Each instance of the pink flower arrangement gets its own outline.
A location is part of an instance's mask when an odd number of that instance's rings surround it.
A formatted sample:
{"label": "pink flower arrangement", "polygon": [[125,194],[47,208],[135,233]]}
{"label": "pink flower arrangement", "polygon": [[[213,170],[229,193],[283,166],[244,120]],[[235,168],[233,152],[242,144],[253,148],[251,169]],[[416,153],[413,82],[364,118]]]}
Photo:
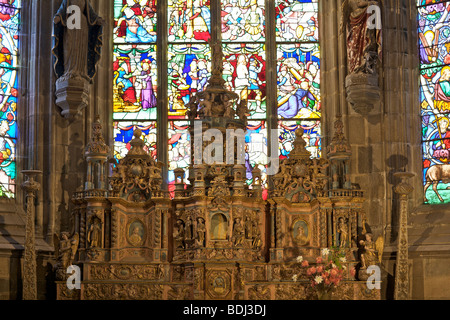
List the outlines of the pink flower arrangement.
{"label": "pink flower arrangement", "polygon": [[[328,293],[336,287],[338,287],[344,278],[344,270],[347,268],[341,262],[346,262],[345,257],[345,253],[336,250],[322,249],[321,255],[315,258],[315,264],[310,266],[307,260],[303,259],[303,257],[298,257],[297,262],[301,261],[300,266],[306,270],[306,275],[308,278],[311,287],[316,289],[318,293]],[[295,275],[293,278],[294,281],[301,279],[301,275]],[[354,267],[349,273],[355,272]]]}

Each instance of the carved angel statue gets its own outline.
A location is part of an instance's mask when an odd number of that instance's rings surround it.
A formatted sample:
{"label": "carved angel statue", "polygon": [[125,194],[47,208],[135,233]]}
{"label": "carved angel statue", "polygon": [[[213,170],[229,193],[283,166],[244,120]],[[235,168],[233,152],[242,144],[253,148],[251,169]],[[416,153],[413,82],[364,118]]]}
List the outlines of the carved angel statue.
{"label": "carved angel statue", "polygon": [[380,235],[374,243],[373,240],[373,235],[370,233],[365,233],[364,239],[359,241],[360,250],[361,268],[363,270],[367,269],[370,265],[379,265],[382,260],[382,256],[384,248],[384,239]]}
{"label": "carved angel statue", "polygon": [[56,270],[57,276],[60,280],[65,279],[66,275],[66,270],[72,263],[74,259],[78,248],[79,240],[79,234],[75,233],[71,238],[68,232],[62,232],[59,237],[55,233],[54,236],[55,256],[57,260],[53,270]]}
{"label": "carved angel statue", "polygon": [[382,32],[381,27],[378,23],[382,18],[377,15],[381,12],[380,8],[382,0],[377,1],[361,0],[344,0],[342,7],[342,17],[340,31],[342,34],[346,29],[347,33],[347,49],[349,74],[362,72],[363,73],[374,73],[377,60],[381,61],[382,49]]}

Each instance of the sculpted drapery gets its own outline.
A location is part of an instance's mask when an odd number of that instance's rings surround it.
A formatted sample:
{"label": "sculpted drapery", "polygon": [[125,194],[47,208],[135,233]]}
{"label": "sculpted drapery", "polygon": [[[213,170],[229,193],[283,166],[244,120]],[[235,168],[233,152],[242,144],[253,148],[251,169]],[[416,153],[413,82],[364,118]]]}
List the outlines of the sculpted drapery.
{"label": "sculpted drapery", "polygon": [[380,13],[372,11],[370,6],[376,6],[380,9],[381,1],[351,0],[345,0],[342,5],[343,13],[341,27],[341,32],[347,29],[347,44],[348,70],[349,74],[356,73],[373,73],[377,62],[382,60],[382,30],[375,25],[370,25],[377,20],[372,15]]}
{"label": "sculpted drapery", "polygon": [[[69,79],[84,79],[91,82],[96,73],[96,67],[101,55],[103,28],[104,20],[96,14],[90,4],[89,0],[64,0],[54,18],[53,52],[54,69],[58,79],[62,77]],[[67,23],[69,19],[73,19],[70,15],[71,11],[69,6],[78,6],[80,9],[80,28],[75,28]]]}

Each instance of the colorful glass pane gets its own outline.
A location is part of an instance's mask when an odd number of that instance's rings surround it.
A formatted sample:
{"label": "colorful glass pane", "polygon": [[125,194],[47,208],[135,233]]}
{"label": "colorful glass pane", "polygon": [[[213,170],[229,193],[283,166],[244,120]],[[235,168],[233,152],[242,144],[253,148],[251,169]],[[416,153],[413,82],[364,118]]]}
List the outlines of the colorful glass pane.
{"label": "colorful glass pane", "polygon": [[114,62],[113,66],[114,74],[114,120],[144,120],[157,118],[156,111],[157,75],[156,50],[156,46],[152,45],[120,45],[114,47]]}
{"label": "colorful glass pane", "polygon": [[252,187],[253,179],[252,172],[255,167],[259,168],[261,171],[262,186],[264,190],[268,190],[268,181],[267,170],[266,168],[268,164],[268,132],[265,121],[249,121],[245,138],[246,146],[246,151],[245,162],[247,183]]}
{"label": "colorful glass pane", "polygon": [[276,0],[276,41],[281,42],[318,42],[318,0]]}
{"label": "colorful glass pane", "polygon": [[187,110],[186,105],[189,101],[191,94],[204,90],[211,75],[211,51],[209,45],[190,44],[185,45],[169,45],[168,87],[169,107],[169,119],[186,119],[186,114]]}
{"label": "colorful glass pane", "polygon": [[211,23],[210,0],[168,0],[168,38],[169,42],[180,42],[184,43],[191,42],[207,42],[211,36]]}
{"label": "colorful glass pane", "polygon": [[280,159],[288,158],[290,153],[293,149],[296,136],[295,133],[300,127],[303,128],[304,132],[303,138],[306,143],[306,148],[311,154],[311,158],[320,158],[322,150],[321,145],[321,123],[318,119],[317,121],[279,121],[279,142],[280,140],[279,149],[279,153]]}
{"label": "colorful glass pane", "polygon": [[185,121],[173,121],[169,122],[168,139],[168,154],[169,158],[168,179],[169,192],[173,193],[174,189],[175,180],[174,169],[181,168],[185,170],[184,182],[189,185],[189,169],[188,171],[191,161],[191,140],[189,122]]}
{"label": "colorful glass pane", "polygon": [[224,70],[223,75],[227,88],[240,96],[240,100],[247,100],[250,113],[249,119],[266,119],[266,73],[265,46],[261,44],[227,44],[223,46],[224,58]]}
{"label": "colorful glass pane", "polygon": [[222,28],[222,40],[225,42],[265,42],[265,0],[222,0],[221,20]]}
{"label": "colorful glass pane", "polygon": [[278,82],[278,114],[280,118],[287,119],[299,118],[300,119],[321,119],[320,80],[320,53],[318,44],[288,44],[277,46],[278,62],[277,68]]}
{"label": "colorful glass pane", "polygon": [[[444,2],[418,1],[418,26],[420,74],[420,100],[422,124],[423,158],[423,176],[426,202],[432,204],[445,202],[450,204],[450,193],[447,189],[448,185],[448,179],[443,173],[449,165],[450,157],[450,131],[449,127],[450,119],[450,21],[449,13],[450,3]],[[436,186],[430,188],[431,184]]]}
{"label": "colorful glass pane", "polygon": [[139,129],[143,132],[141,138],[145,143],[144,149],[157,161],[157,124],[155,120],[150,122],[114,122],[114,157],[118,160],[123,159],[127,154],[131,147],[130,142],[134,137],[133,134],[135,130]]}
{"label": "colorful glass pane", "polygon": [[20,1],[16,0],[5,3],[0,3],[0,197],[15,198],[16,170],[16,162],[17,113],[18,83],[17,79],[19,35],[20,7]]}
{"label": "colorful glass pane", "polygon": [[155,43],[157,36],[157,29],[156,31],[157,19],[156,0],[145,0],[141,1],[127,0],[114,0],[114,15],[115,19],[114,38],[114,43],[131,43],[135,44],[144,43]]}

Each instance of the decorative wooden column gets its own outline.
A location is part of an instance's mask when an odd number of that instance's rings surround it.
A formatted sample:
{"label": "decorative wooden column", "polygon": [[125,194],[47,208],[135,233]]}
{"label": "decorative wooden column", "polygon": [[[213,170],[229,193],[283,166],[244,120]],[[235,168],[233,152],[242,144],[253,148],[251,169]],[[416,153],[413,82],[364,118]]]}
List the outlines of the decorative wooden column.
{"label": "decorative wooden column", "polygon": [[26,178],[21,187],[26,191],[26,206],[27,210],[26,215],[26,222],[25,245],[24,257],[23,280],[23,300],[37,300],[37,280],[35,242],[35,212],[34,201],[36,196],[36,192],[40,189],[40,184],[34,180],[36,176],[42,174],[42,171],[32,170],[21,171]]}
{"label": "decorative wooden column", "polygon": [[394,174],[394,176],[400,178],[401,182],[394,189],[395,192],[400,195],[399,229],[397,254],[396,261],[395,284],[395,289],[394,296],[395,300],[408,300],[410,297],[409,286],[410,288],[408,255],[408,246],[409,248],[408,239],[407,223],[408,207],[408,195],[414,191],[414,189],[411,185],[407,183],[407,179],[414,177],[416,175],[412,173],[399,172]]}

